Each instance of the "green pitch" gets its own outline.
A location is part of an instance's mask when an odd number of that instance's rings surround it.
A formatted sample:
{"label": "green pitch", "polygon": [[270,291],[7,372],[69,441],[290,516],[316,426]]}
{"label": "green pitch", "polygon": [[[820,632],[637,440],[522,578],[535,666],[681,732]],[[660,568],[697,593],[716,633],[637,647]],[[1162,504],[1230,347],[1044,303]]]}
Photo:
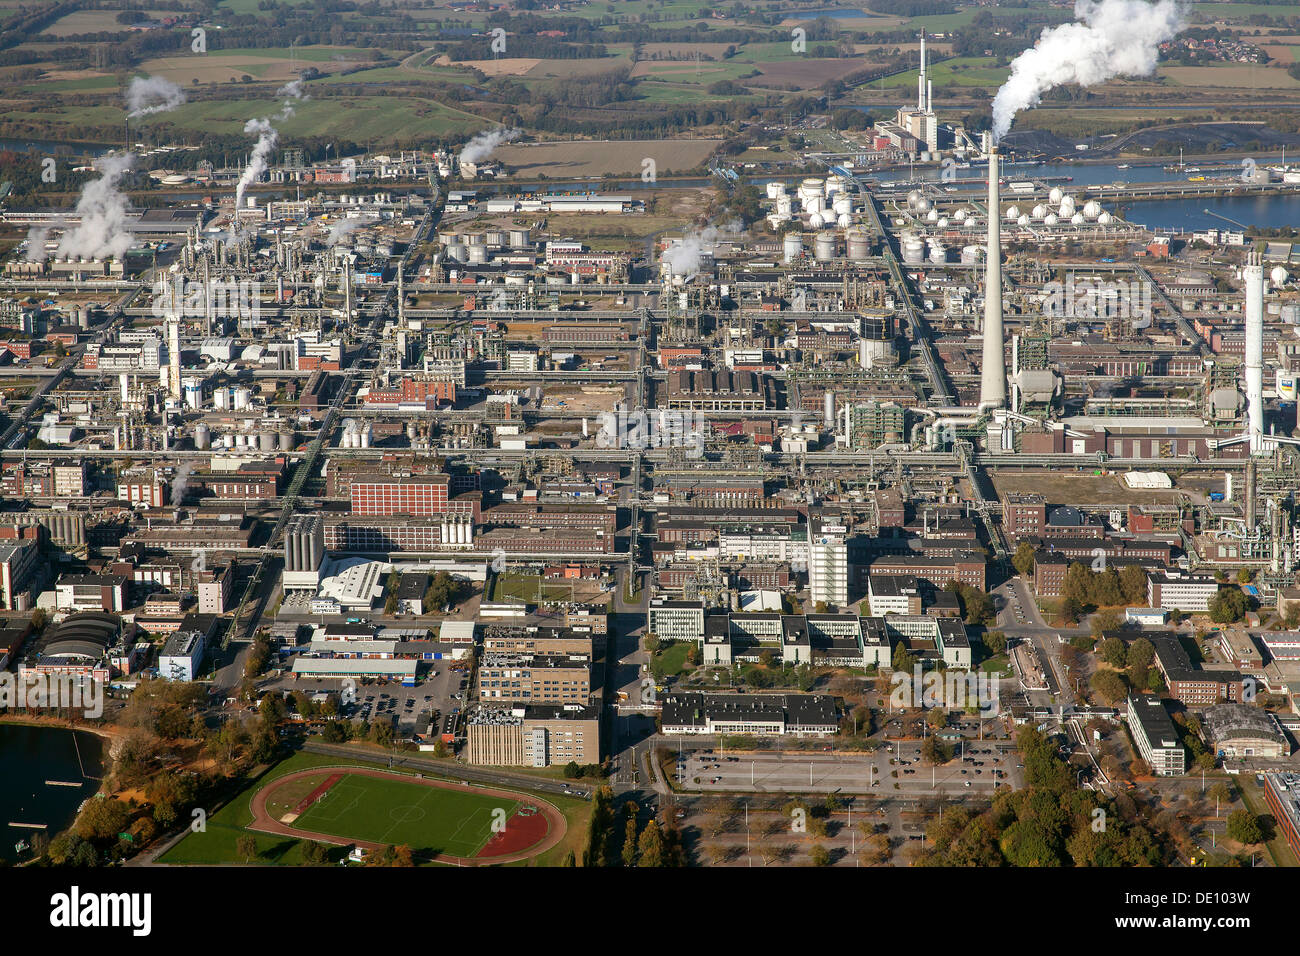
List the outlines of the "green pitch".
{"label": "green pitch", "polygon": [[408,845],[417,853],[443,853],[466,858],[473,858],[491,838],[494,815],[499,819],[509,820],[519,804],[497,798],[403,781],[348,774],[293,822],[295,828],[355,840],[394,845]]}

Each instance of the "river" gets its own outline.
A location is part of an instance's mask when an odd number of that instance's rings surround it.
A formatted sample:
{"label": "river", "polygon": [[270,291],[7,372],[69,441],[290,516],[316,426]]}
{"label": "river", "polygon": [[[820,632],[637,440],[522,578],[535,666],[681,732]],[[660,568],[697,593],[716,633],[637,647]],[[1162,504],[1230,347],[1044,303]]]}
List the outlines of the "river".
{"label": "river", "polygon": [[[72,822],[81,803],[97,791],[104,768],[106,741],[95,734],[56,727],[0,724],[0,816],[5,831],[0,834],[0,858],[9,861],[20,859],[14,847],[21,840],[30,841],[34,834],[42,832],[50,840]],[[15,827],[11,823],[46,823],[45,831]],[[74,782],[76,787],[46,785],[46,780]]]}

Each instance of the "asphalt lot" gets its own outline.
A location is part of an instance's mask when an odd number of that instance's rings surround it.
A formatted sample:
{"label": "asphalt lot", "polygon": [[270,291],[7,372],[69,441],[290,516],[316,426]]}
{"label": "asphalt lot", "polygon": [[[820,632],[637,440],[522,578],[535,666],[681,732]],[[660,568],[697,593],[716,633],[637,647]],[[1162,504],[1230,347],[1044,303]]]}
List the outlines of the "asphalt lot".
{"label": "asphalt lot", "polygon": [[[684,752],[676,764],[683,789],[704,792],[726,792],[859,793],[883,796],[961,792],[991,794],[994,789],[1020,780],[1015,752],[1003,756],[1000,746],[992,742],[977,743],[964,749],[964,755],[937,767],[926,764],[920,759],[920,743],[909,741],[874,754],[810,753],[806,752],[725,754],[713,751]],[[997,778],[995,770],[1006,775]]]}
{"label": "asphalt lot", "polygon": [[[423,712],[436,710],[445,715],[455,707],[465,710],[464,699],[453,698],[452,694],[461,693],[468,697],[468,688],[462,692],[459,688],[459,678],[467,676],[468,671],[454,671],[450,660],[439,660],[420,665],[420,681],[416,687],[403,687],[399,683],[376,680],[355,682],[356,707],[347,714],[373,721],[382,715],[396,720],[399,734],[426,729],[416,726],[416,718]],[[286,676],[263,686],[263,690],[305,691],[312,694],[324,692],[343,695],[344,681],[340,679],[296,679]]]}

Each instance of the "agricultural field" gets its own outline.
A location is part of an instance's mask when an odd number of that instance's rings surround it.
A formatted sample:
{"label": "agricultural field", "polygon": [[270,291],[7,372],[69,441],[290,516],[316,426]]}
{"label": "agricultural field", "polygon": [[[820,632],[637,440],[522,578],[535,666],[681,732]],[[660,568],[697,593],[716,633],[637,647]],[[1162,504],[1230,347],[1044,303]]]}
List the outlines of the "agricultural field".
{"label": "agricultural field", "polygon": [[290,48],[212,50],[206,56],[185,56],[163,57],[145,61],[140,67],[141,72],[162,76],[187,88],[196,84],[226,83],[236,81],[245,73],[258,81],[283,83],[296,78],[303,68],[310,66],[327,75],[372,62],[371,51],[348,47],[305,46]]}
{"label": "agricultural field", "polygon": [[532,177],[543,175],[549,178],[598,176],[606,174],[641,174],[643,158],[654,158],[658,175],[666,175],[675,170],[689,170],[704,163],[720,142],[712,139],[663,141],[579,141],[505,145],[494,154],[515,176]]}
{"label": "agricultural field", "polygon": [[1245,90],[1274,89],[1289,90],[1300,89],[1300,82],[1283,69],[1243,64],[1224,64],[1209,66],[1167,66],[1159,68],[1159,74],[1181,87],[1206,87],[1240,89]]}

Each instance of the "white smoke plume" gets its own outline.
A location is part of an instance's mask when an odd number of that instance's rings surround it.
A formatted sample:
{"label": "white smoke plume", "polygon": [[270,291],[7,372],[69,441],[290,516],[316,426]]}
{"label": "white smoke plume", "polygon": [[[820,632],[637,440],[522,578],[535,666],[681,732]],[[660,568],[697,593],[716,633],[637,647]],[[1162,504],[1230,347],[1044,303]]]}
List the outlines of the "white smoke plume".
{"label": "white smoke plume", "polygon": [[103,158],[95,163],[102,176],[84,185],[74,212],[81,219],[75,228],[63,234],[56,251],[58,256],[110,257],[123,255],[130,246],[132,239],[127,223],[127,197],[118,191],[118,182],[134,162],[134,154],[128,153]]}
{"label": "white smoke plume", "polygon": [[243,207],[244,194],[248,186],[254,182],[266,171],[269,157],[278,139],[278,134],[268,119],[254,119],[249,120],[243,129],[246,134],[256,133],[258,137],[248,164],[237,184],[235,205],[236,213]]}
{"label": "white smoke plume", "polygon": [[521,130],[500,128],[477,134],[462,148],[458,158],[460,163],[477,163],[489,157],[498,146],[504,143],[512,141],[521,135]]}
{"label": "white smoke plume", "polygon": [[26,239],[26,260],[32,262],[43,262],[49,257],[45,246],[49,231],[49,227],[30,227]]}
{"label": "white smoke plume", "polygon": [[310,95],[303,91],[301,78],[292,80],[277,91],[276,95],[287,97],[277,118],[282,121],[292,117],[295,112],[294,101],[302,101],[310,99]]}
{"label": "white smoke plume", "polygon": [[170,504],[174,506],[181,504],[187,487],[189,478],[195,466],[188,462],[184,462],[179,467],[170,485]]}
{"label": "white smoke plume", "polygon": [[738,220],[727,223],[720,227],[710,226],[702,230],[691,230],[681,239],[676,241],[662,253],[662,262],[667,265],[673,276],[688,277],[698,273],[706,251],[711,252],[719,240],[739,235],[743,230],[743,224]]}
{"label": "white smoke plume", "polygon": [[1019,55],[1011,64],[1011,74],[995,96],[992,107],[994,141],[999,141],[1008,131],[1017,112],[1037,105],[1045,92],[1068,82],[1090,87],[1118,76],[1146,76],[1156,70],[1159,44],[1173,38],[1186,24],[1178,0],[1160,0],[1152,4],[1139,0],[1075,0],[1075,22],[1044,29],[1035,46]]}
{"label": "white smoke plume", "polygon": [[132,78],[125,95],[129,111],[128,118],[134,118],[172,110],[183,104],[187,100],[181,87],[161,76],[137,77]]}
{"label": "white smoke plume", "polygon": [[332,225],[325,244],[329,247],[334,246],[347,235],[359,228],[364,224],[361,219],[341,218]]}

